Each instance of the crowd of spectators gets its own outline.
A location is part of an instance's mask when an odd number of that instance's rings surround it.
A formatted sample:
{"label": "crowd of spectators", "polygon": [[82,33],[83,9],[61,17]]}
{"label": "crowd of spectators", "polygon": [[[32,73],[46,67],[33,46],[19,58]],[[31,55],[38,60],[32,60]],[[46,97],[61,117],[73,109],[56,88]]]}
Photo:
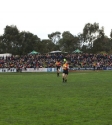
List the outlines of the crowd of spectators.
{"label": "crowd of spectators", "polygon": [[42,54],[36,55],[23,55],[21,56],[13,55],[9,57],[0,57],[0,68],[10,68],[8,69],[13,68],[19,69],[36,68],[40,68],[45,67],[43,68],[55,67],[55,64],[58,59],[59,59],[62,64],[63,62],[64,57],[69,63],[70,67],[71,68],[77,67],[80,68],[90,68],[94,67],[94,68],[96,67],[102,69],[104,67],[112,67],[112,55],[102,54],[90,54],[86,53],[78,54],[69,54],[63,55],[65,54],[61,54],[57,53],[59,54],[46,54],[40,55]]}

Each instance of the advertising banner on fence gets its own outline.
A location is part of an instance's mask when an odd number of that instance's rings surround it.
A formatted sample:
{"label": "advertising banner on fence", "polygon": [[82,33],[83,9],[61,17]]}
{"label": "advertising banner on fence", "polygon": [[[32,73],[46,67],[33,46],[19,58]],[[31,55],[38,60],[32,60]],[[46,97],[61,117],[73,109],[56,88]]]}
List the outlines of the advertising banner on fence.
{"label": "advertising banner on fence", "polygon": [[[24,69],[21,70],[21,72],[55,72],[58,70],[55,68],[27,68],[26,70]],[[7,68],[0,68],[0,72],[17,72],[16,68],[9,68],[11,69]],[[81,71],[79,70],[86,70],[84,71],[89,70],[93,70],[93,68],[70,68],[69,71],[73,71],[77,70]],[[101,70],[112,70],[112,67],[105,67]],[[60,72],[62,72],[62,68],[60,68]],[[97,69],[96,68],[96,70],[97,70]]]}
{"label": "advertising banner on fence", "polygon": [[0,68],[0,72],[16,72],[16,68],[9,68],[11,69],[7,68]]}
{"label": "advertising banner on fence", "polygon": [[27,68],[26,70],[22,69],[22,72],[47,72],[47,68]]}

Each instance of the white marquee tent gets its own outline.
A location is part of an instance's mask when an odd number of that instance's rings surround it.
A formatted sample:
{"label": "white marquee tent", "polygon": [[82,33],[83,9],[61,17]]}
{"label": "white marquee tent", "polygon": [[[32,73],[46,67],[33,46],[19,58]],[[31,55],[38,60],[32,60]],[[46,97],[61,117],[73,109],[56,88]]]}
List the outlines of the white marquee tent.
{"label": "white marquee tent", "polygon": [[4,54],[0,54],[0,57],[4,57],[4,58],[12,56],[12,54],[10,53],[2,53]]}
{"label": "white marquee tent", "polygon": [[62,53],[62,51],[58,50],[57,51],[53,51],[49,52],[52,54],[53,53]]}

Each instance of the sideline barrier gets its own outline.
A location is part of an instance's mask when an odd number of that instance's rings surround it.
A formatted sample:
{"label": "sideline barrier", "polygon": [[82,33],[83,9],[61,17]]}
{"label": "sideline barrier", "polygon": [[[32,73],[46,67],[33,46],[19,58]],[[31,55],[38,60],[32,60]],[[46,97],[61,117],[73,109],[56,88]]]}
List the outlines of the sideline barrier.
{"label": "sideline barrier", "polygon": [[[56,68],[27,68],[26,70],[24,69],[21,70],[21,72],[56,72]],[[7,68],[0,68],[0,72],[4,73],[3,72],[5,73],[6,72],[17,72],[17,69],[15,68],[9,68],[11,69]],[[86,71],[87,70],[93,70],[93,68],[71,68],[68,70],[73,71],[78,70],[78,71],[82,70]],[[112,67],[102,67],[104,68],[100,70],[112,70]],[[62,68],[60,68],[60,72],[62,72]],[[95,70],[97,70],[96,68]]]}
{"label": "sideline barrier", "polygon": [[[56,72],[56,68],[27,68],[26,70],[24,69],[19,70],[19,72]],[[9,68],[11,69],[7,68],[0,68],[0,72],[4,73],[3,72],[5,73],[6,72],[17,72],[17,69],[15,68]],[[62,68],[60,68],[60,73],[62,70]]]}
{"label": "sideline barrier", "polygon": [[9,68],[11,69],[7,68],[0,68],[0,72],[17,72],[16,68]]}
{"label": "sideline barrier", "polygon": [[[95,70],[92,68],[70,68],[70,70],[73,70],[71,71],[76,70]],[[112,70],[112,67],[104,67],[99,70]],[[94,69],[97,70],[97,68]]]}
{"label": "sideline barrier", "polygon": [[[27,70],[22,70],[22,72],[56,72],[56,68],[35,68],[37,69],[31,68],[27,68]],[[60,73],[62,70],[62,68],[60,68]]]}

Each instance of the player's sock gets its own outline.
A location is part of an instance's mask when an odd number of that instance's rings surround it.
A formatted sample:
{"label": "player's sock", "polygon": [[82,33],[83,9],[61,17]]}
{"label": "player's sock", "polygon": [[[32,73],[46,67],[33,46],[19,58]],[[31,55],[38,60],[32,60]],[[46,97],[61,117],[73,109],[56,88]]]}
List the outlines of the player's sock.
{"label": "player's sock", "polygon": [[64,81],[67,82],[67,79]]}
{"label": "player's sock", "polygon": [[64,79],[63,77],[63,81],[64,83]]}

